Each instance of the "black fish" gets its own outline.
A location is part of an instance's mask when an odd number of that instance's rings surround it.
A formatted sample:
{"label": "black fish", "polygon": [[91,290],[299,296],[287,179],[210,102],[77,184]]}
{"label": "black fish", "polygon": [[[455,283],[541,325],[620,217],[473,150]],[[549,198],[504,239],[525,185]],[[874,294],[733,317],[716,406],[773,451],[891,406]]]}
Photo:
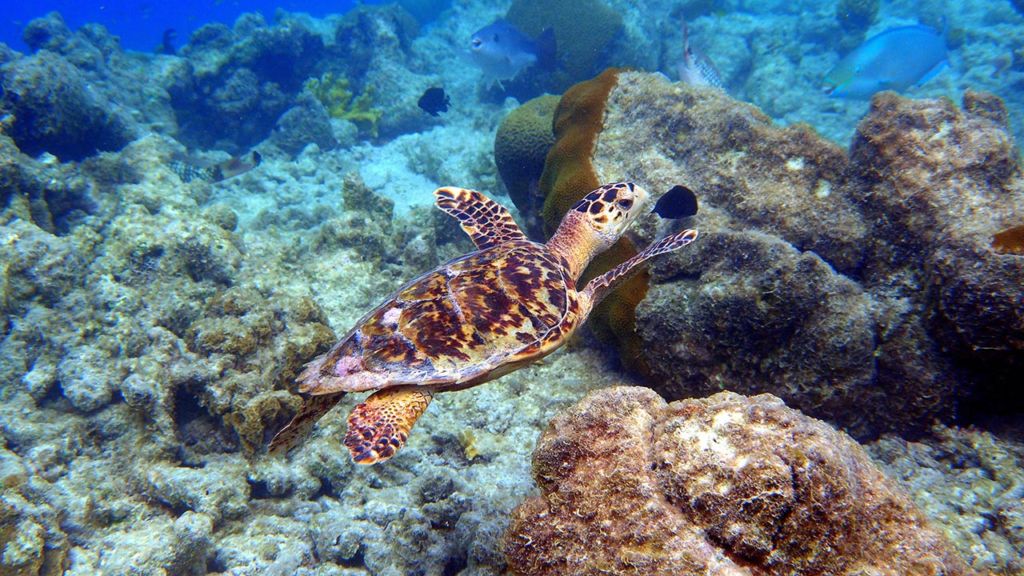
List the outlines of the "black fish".
{"label": "black fish", "polygon": [[698,211],[697,199],[695,193],[688,188],[682,185],[676,185],[663,195],[657,202],[653,210],[653,212],[666,219],[678,219],[695,215]]}
{"label": "black fish", "polygon": [[159,53],[170,55],[175,55],[176,53],[175,43],[177,38],[177,34],[176,30],[172,28],[168,28],[163,32],[161,45],[158,50]]}
{"label": "black fish", "polygon": [[438,116],[440,112],[447,112],[450,104],[450,99],[442,87],[431,87],[426,90],[418,100],[418,106],[426,112],[433,116]]}

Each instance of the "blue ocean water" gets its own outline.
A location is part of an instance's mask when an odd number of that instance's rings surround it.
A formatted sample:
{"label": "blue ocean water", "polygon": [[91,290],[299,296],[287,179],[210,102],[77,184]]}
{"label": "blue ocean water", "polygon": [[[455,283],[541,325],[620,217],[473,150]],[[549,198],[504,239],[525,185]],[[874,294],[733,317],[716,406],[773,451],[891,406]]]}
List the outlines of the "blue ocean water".
{"label": "blue ocean water", "polygon": [[[24,26],[32,19],[54,11],[58,11],[73,30],[87,23],[98,23],[106,26],[111,33],[119,37],[123,49],[150,52],[160,46],[164,31],[170,28],[177,31],[179,44],[185,43],[192,32],[206,23],[219,22],[230,25],[241,14],[247,12],[259,12],[269,21],[279,9],[294,12],[305,12],[315,16],[345,12],[357,4],[354,0],[323,1],[231,0],[190,0],[171,2],[151,0],[115,0],[96,2],[80,2],[72,0],[43,0],[36,2],[4,2],[0,24],[0,41],[18,50],[26,49],[21,37]],[[370,0],[364,4],[379,4],[382,0]]]}
{"label": "blue ocean water", "polygon": [[[809,574],[877,573],[1024,574],[1024,173],[1018,144],[1024,130],[1024,7],[1020,0],[527,0],[14,2],[4,0],[0,33],[0,141],[0,575],[455,576],[541,575],[734,573]],[[589,307],[608,284],[627,280],[603,307]],[[175,51],[156,51],[167,28],[177,31]],[[20,37],[32,20],[32,47]]]}

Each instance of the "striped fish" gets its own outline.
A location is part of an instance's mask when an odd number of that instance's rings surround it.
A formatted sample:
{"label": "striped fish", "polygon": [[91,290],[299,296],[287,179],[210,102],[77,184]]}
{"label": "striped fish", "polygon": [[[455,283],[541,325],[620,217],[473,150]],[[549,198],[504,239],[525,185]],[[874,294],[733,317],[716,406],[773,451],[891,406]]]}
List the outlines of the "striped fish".
{"label": "striped fish", "polygon": [[680,81],[696,86],[710,86],[725,91],[724,84],[718,71],[709,58],[693,49],[689,40],[688,26],[684,18],[682,22],[683,42],[683,60],[678,66],[678,72]]}
{"label": "striped fish", "polygon": [[261,155],[254,150],[250,155],[237,156],[225,161],[209,166],[205,166],[191,159],[184,157],[175,157],[168,162],[168,166],[183,182],[187,183],[197,180],[209,182],[218,182],[245,173],[259,165],[262,159]]}

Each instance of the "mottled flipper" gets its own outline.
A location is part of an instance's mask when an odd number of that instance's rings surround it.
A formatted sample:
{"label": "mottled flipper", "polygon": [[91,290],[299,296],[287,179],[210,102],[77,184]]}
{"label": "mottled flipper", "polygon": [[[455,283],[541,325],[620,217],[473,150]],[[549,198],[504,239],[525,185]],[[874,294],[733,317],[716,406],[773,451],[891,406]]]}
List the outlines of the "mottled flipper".
{"label": "mottled flipper", "polygon": [[697,238],[698,232],[692,229],[687,229],[665,237],[652,244],[642,251],[600,276],[590,281],[586,286],[583,293],[592,307],[598,303],[620,282],[628,278],[635,272],[639,270],[640,265],[655,256],[675,250],[691,243]]}
{"label": "mottled flipper", "polygon": [[309,433],[317,421],[334,407],[343,397],[344,393],[329,394],[303,397],[303,403],[298,412],[287,425],[278,432],[271,441],[268,450],[272,454],[286,452],[300,443]]}
{"label": "mottled flipper", "polygon": [[445,212],[459,220],[461,227],[471,238],[479,250],[484,249],[514,240],[528,240],[506,208],[477,191],[454,187],[442,187],[434,191],[436,205]]}
{"label": "mottled flipper", "polygon": [[344,441],[354,462],[367,465],[387,460],[403,447],[414,424],[427,408],[433,395],[419,386],[401,386],[380,390],[368,397],[365,401],[354,408],[348,419],[348,428]]}

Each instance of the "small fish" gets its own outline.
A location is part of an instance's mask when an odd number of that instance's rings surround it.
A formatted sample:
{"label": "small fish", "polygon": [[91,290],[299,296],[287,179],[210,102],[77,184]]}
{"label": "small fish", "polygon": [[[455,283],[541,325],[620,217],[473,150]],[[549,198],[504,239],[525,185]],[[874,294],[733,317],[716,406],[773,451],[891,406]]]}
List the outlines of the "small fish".
{"label": "small fish", "polygon": [[424,91],[418,101],[418,106],[427,113],[433,116],[438,116],[440,112],[447,112],[450,104],[450,99],[442,87],[431,87]]}
{"label": "small fish", "polygon": [[693,49],[690,43],[687,23],[684,18],[682,22],[683,42],[683,60],[678,66],[679,81],[695,86],[708,86],[724,90],[724,84],[718,71],[709,58]]}
{"label": "small fish", "polygon": [[869,99],[874,93],[884,90],[902,91],[913,85],[922,85],[939,73],[946,66],[948,55],[943,33],[922,24],[888,29],[867,40],[841,60],[824,78],[823,89],[830,97],[858,99]]}
{"label": "small fish", "polygon": [[248,159],[244,156],[237,156],[211,166],[204,166],[186,157],[176,157],[169,161],[168,166],[185,184],[194,180],[201,180],[214,183],[245,173],[259,165],[263,157],[257,152],[253,150]]}
{"label": "small fish", "polygon": [[498,20],[473,34],[470,47],[470,57],[487,75],[498,80],[513,78],[525,69],[537,64],[549,69],[554,68],[556,46],[553,29],[546,28],[535,41],[521,32],[505,20]]}
{"label": "small fish", "polygon": [[697,198],[694,192],[687,187],[682,185],[676,185],[659,198],[652,212],[665,219],[679,219],[697,214],[698,210]]}

